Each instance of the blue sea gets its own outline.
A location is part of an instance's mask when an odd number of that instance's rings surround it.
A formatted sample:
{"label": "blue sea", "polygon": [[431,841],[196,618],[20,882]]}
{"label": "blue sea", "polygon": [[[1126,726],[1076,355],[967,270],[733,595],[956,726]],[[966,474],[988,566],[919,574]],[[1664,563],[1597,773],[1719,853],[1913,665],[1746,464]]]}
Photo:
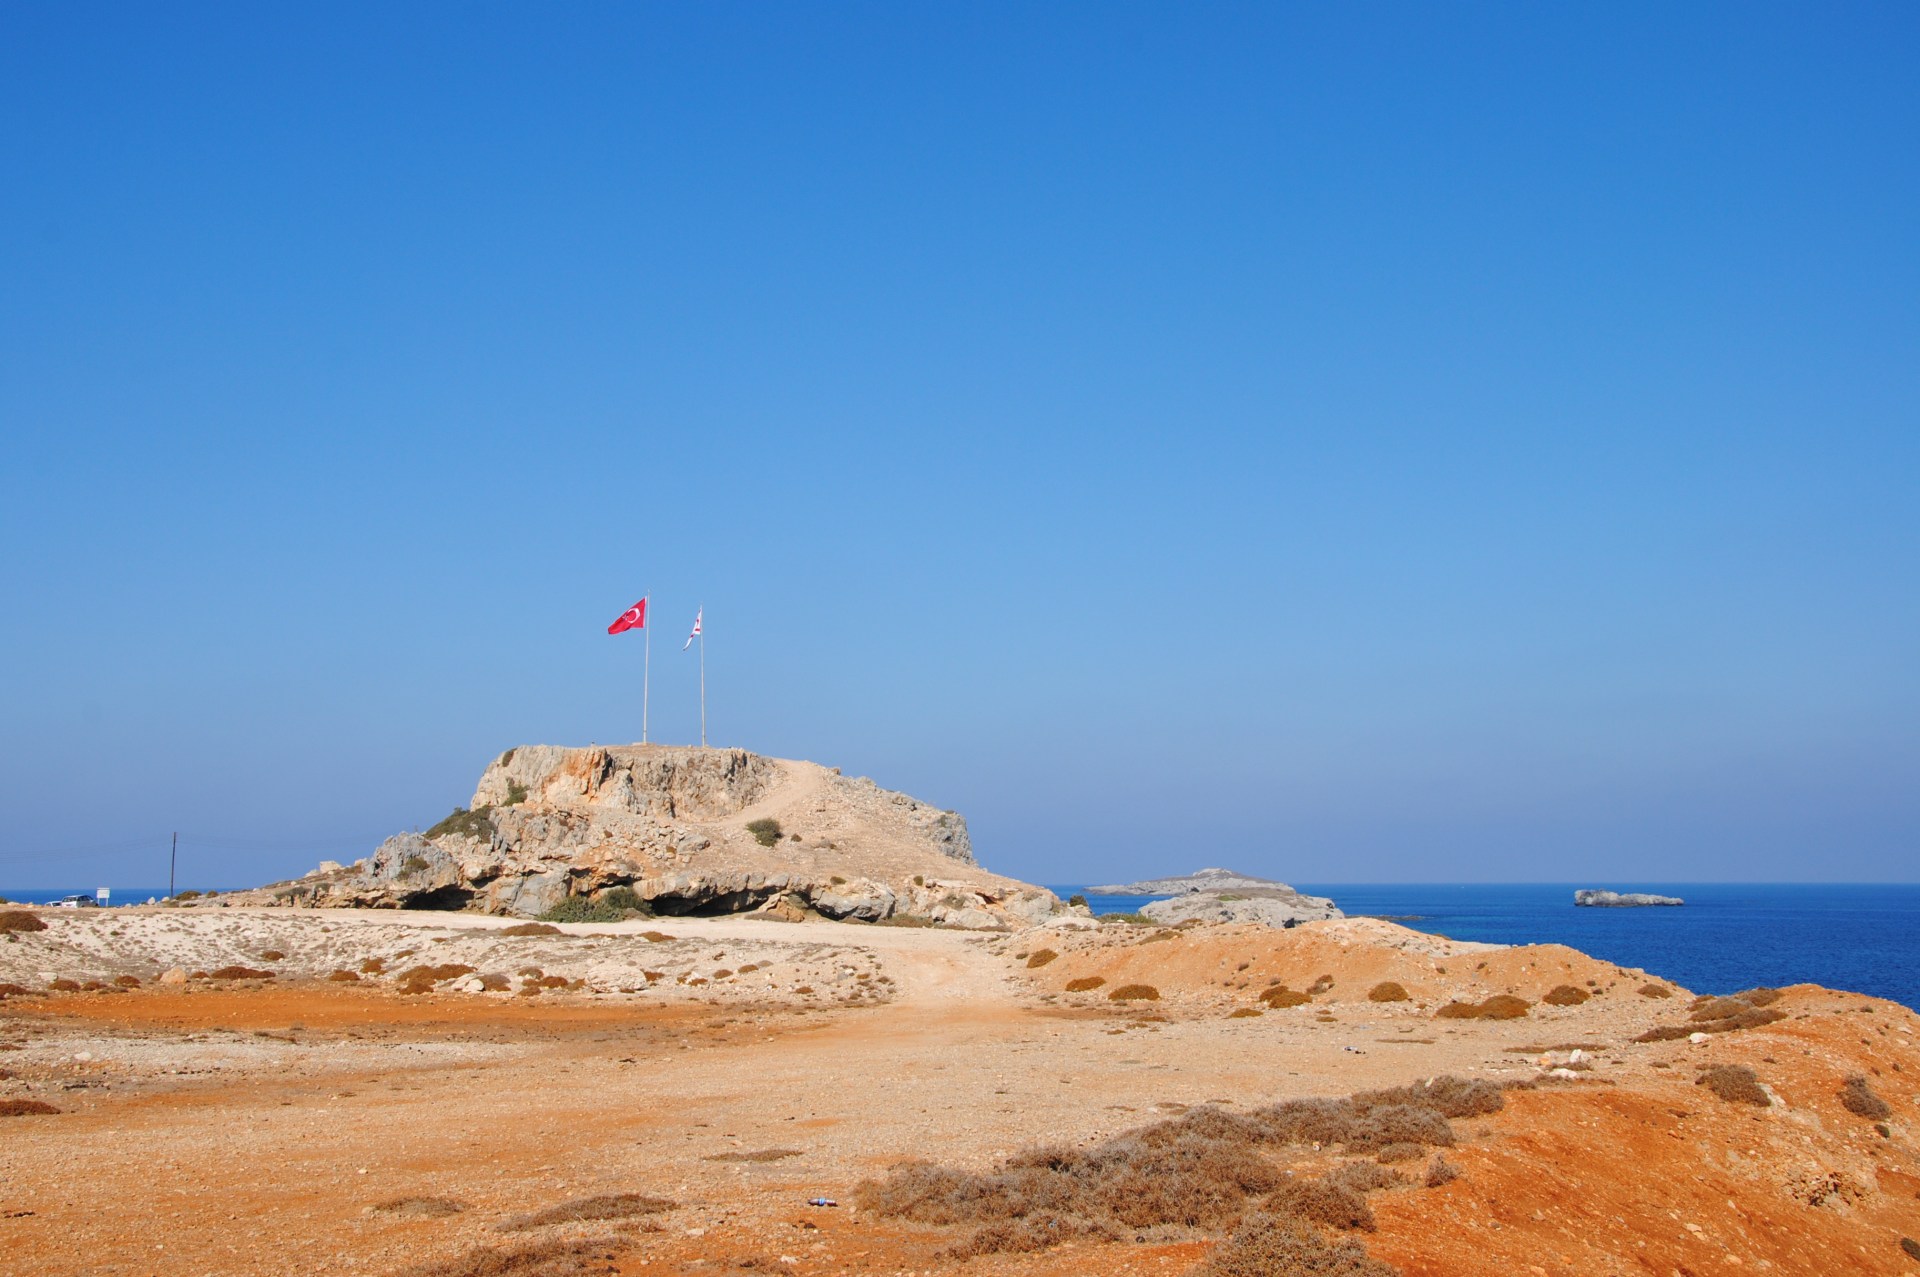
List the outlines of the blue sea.
{"label": "blue sea", "polygon": [[[1920,1010],[1920,885],[1848,884],[1582,884],[1679,896],[1687,902],[1679,908],[1583,908],[1573,905],[1573,884],[1302,884],[1299,891],[1332,898],[1345,913],[1390,918],[1409,927],[1455,939],[1513,944],[1559,943],[1625,966],[1640,967],[1700,993],[1726,993],[1754,986],[1807,982],[1884,997]],[[1095,913],[1134,912],[1157,896],[1095,896],[1087,898]],[[1050,888],[1064,898],[1085,888],[1065,885]]]}

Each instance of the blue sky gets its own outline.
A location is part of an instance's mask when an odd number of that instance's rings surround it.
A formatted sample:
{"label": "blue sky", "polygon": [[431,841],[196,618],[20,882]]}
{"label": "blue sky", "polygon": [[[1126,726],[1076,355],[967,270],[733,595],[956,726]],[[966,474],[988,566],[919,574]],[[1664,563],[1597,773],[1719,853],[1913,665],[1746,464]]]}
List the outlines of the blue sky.
{"label": "blue sky", "polygon": [[1914,879],[1920,860],[1920,79],[1920,15],[1910,6],[951,5],[257,6],[11,5],[0,13],[0,773],[8,788],[0,887],[163,882],[166,832],[182,830],[184,879],[233,885],[287,875],[442,816],[507,745],[637,739],[640,646],[603,628],[644,590],[655,597],[654,738],[697,735],[693,658],[677,646],[704,603],[714,742],[834,764],[965,812],[987,864],[1036,881],[1102,880],[1221,864],[1303,881]]}

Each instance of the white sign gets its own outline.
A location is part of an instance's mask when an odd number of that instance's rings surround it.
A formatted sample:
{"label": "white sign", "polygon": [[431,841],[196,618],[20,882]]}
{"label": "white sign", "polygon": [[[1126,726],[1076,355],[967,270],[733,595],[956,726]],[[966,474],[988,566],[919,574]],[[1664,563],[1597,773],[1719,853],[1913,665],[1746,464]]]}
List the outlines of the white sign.
{"label": "white sign", "polygon": [[97,890],[96,897],[102,906],[107,904],[110,898],[110,889],[104,887]]}

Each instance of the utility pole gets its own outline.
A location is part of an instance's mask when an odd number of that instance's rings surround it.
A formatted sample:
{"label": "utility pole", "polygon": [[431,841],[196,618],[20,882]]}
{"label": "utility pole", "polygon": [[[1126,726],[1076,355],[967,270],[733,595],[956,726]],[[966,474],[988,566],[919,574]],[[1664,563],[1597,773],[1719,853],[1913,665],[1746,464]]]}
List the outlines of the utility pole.
{"label": "utility pole", "polygon": [[176,830],[172,835],[172,848],[170,856],[169,886],[168,897],[172,898],[175,893],[175,871],[177,864],[177,853],[178,835]]}

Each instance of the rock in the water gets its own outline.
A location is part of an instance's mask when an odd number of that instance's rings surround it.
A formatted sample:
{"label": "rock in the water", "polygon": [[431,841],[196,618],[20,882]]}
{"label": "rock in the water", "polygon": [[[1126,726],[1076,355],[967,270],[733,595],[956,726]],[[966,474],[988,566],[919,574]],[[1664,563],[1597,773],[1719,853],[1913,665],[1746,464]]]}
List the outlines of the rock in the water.
{"label": "rock in the water", "polygon": [[1174,924],[1189,921],[1212,922],[1259,923],[1279,927],[1345,916],[1330,899],[1303,895],[1281,884],[1280,889],[1250,889],[1238,892],[1192,892],[1153,902],[1141,909],[1142,914],[1159,922]]}
{"label": "rock in the water", "polygon": [[1575,906],[1606,907],[1679,906],[1684,904],[1683,898],[1645,893],[1618,893],[1607,890],[1581,889],[1574,893]]}

